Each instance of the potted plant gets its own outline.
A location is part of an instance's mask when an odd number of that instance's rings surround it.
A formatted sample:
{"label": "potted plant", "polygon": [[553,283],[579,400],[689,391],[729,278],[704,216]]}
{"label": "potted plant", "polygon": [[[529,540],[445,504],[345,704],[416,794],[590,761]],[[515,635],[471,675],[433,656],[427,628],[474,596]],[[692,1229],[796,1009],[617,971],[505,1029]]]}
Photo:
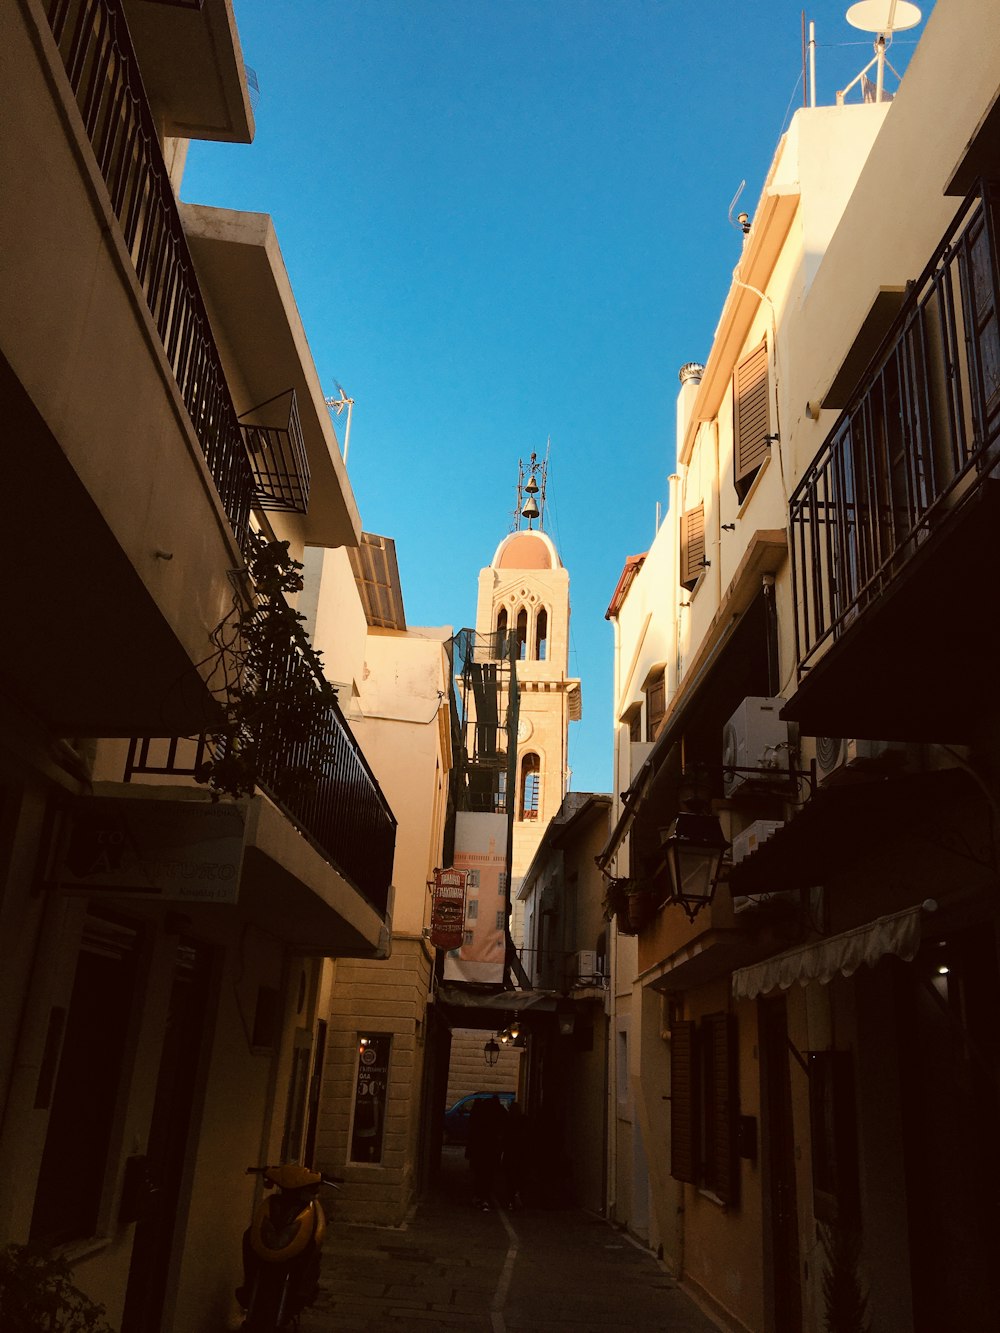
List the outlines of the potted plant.
{"label": "potted plant", "polygon": [[603,914],[605,919],[610,922],[616,918],[621,922],[622,918],[627,915],[628,885],[629,881],[625,878],[615,878],[607,881],[605,896],[603,902]]}
{"label": "potted plant", "polygon": [[16,1333],[113,1333],[104,1318],[104,1309],[90,1300],[72,1283],[72,1272],[65,1260],[35,1246],[23,1246],[11,1244],[0,1250],[0,1329]]}
{"label": "potted plant", "polygon": [[639,933],[649,925],[656,913],[657,900],[647,881],[631,881],[629,885],[626,914],[633,933]]}

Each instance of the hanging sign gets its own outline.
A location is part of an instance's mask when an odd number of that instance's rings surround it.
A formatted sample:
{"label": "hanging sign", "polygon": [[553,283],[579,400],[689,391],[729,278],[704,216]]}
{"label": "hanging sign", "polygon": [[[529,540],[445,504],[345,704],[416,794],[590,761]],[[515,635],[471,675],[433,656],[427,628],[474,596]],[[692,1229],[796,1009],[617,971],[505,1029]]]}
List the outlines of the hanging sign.
{"label": "hanging sign", "polygon": [[463,943],[465,923],[467,875],[464,870],[440,869],[435,871],[431,886],[432,898],[430,939],[433,946],[445,950],[458,949]]}

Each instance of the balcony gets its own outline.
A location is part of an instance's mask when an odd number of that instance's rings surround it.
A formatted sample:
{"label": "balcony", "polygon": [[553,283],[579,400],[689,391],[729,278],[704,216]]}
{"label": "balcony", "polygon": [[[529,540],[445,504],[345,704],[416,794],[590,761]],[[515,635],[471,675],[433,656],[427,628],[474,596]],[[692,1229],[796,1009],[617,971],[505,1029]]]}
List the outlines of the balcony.
{"label": "balcony", "polygon": [[976,686],[993,679],[1000,644],[1000,623],[990,609],[989,590],[1000,549],[1000,349],[997,229],[1000,190],[984,184],[966,200],[918,281],[912,285],[895,321],[826,441],[789,501],[798,687],[782,714],[812,734],[963,743],[981,727],[982,693]]}
{"label": "balcony", "polygon": [[[291,729],[265,721],[251,740],[259,747],[257,785],[321,856],[384,918],[388,911],[395,844],[396,820],[336,701],[324,706],[321,725],[299,739]],[[194,779],[214,753],[207,739],[163,739],[144,737],[131,740],[124,776],[126,783],[138,778]],[[311,650],[299,644],[268,668],[275,677],[316,682],[317,666]]]}

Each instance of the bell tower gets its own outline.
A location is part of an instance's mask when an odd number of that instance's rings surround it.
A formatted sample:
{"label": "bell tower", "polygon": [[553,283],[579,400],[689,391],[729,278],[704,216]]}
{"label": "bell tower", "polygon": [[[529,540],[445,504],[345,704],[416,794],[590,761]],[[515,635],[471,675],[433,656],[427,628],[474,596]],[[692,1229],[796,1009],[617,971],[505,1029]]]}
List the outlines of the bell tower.
{"label": "bell tower", "polygon": [[[512,530],[500,542],[489,566],[480,571],[476,624],[477,635],[512,634],[519,696],[519,720],[516,744],[512,873],[512,896],[528,867],[548,821],[557,813],[568,786],[568,723],[581,717],[580,679],[569,678],[569,576],[550,537],[544,530],[547,466],[533,452],[528,463],[519,462],[518,492]],[[519,914],[515,903],[515,935]]]}

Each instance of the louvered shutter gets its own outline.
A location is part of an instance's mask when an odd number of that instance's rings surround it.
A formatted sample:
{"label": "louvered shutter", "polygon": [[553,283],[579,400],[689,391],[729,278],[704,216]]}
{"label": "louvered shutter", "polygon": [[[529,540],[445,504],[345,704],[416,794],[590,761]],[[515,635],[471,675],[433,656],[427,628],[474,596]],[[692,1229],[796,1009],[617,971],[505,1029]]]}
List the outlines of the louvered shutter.
{"label": "louvered shutter", "polygon": [[745,495],[752,480],[768,453],[769,417],[769,397],[767,344],[765,340],[737,366],[734,378],[734,460],[736,489],[741,498]]}
{"label": "louvered shutter", "polygon": [[706,1186],[724,1202],[732,1203],[737,1201],[739,1180],[736,1134],[738,1106],[735,1058],[734,1020],[728,1014],[715,1014],[705,1018],[702,1023],[705,1046],[706,1102],[704,1120],[704,1181]]}
{"label": "louvered shutter", "polygon": [[670,1147],[671,1174],[675,1179],[697,1184],[698,1150],[698,1079],[695,1052],[695,1023],[686,1021],[672,1024],[670,1050],[671,1096],[670,1109],[671,1141]]}
{"label": "louvered shutter", "polygon": [[681,574],[680,583],[684,588],[692,589],[705,568],[705,537],[704,502],[683,513],[681,521],[681,555],[680,564]]}

